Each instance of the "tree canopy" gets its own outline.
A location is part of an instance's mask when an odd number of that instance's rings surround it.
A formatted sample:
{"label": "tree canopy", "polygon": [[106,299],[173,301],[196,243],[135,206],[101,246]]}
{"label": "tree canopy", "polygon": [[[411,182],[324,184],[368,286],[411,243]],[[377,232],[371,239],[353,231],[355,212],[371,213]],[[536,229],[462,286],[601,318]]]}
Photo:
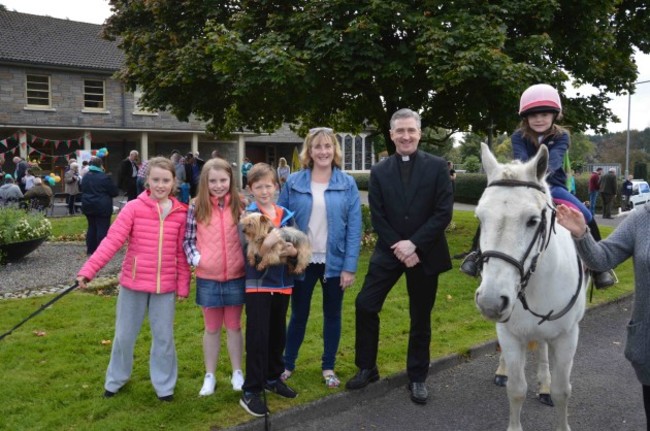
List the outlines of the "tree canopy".
{"label": "tree canopy", "polygon": [[[591,84],[599,90],[595,95],[564,98],[565,121],[576,130],[591,128],[601,132],[613,115],[605,105],[609,100],[608,93],[620,94],[631,90],[638,74],[633,58],[634,48],[650,53],[650,18],[646,0],[426,0],[223,0],[110,0],[114,13],[107,21],[105,36],[119,39],[127,59],[120,75],[130,90],[141,89],[144,108],[169,110],[183,120],[193,114],[209,123],[210,130],[222,134],[243,129],[272,131],[284,121],[297,126],[331,125],[340,130],[356,131],[365,126],[374,127],[387,138],[390,114],[406,106],[421,113],[425,125],[437,129],[491,134],[515,129],[519,94],[532,83],[549,82],[563,92],[572,78],[576,84]],[[386,139],[390,153],[394,148],[391,141]]]}

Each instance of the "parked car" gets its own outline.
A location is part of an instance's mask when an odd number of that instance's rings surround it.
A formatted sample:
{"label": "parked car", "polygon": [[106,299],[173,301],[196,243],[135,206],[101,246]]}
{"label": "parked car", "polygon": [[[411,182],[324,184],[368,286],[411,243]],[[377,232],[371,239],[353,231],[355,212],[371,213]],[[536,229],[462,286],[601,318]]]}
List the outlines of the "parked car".
{"label": "parked car", "polygon": [[642,180],[632,179],[633,187],[633,192],[630,198],[630,203],[631,209],[638,205],[642,205],[649,201],[650,201],[650,186],[646,181]]}

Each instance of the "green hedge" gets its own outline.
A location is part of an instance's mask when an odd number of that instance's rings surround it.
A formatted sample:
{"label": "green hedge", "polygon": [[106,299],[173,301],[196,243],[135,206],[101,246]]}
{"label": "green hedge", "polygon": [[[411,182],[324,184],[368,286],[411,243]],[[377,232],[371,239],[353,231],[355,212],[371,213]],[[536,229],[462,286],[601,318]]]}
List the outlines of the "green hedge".
{"label": "green hedge", "polygon": [[355,180],[357,184],[358,189],[367,191],[368,189],[370,173],[350,173],[350,174]]}
{"label": "green hedge", "polygon": [[[457,175],[456,180],[455,201],[457,202],[476,205],[482,194],[487,184],[487,179],[485,174],[462,173]],[[576,178],[576,196],[583,202],[589,202],[588,184],[589,175],[582,175]],[[621,206],[620,195],[617,195],[613,208],[617,208]],[[597,202],[597,209],[602,209],[602,200],[600,197]]]}

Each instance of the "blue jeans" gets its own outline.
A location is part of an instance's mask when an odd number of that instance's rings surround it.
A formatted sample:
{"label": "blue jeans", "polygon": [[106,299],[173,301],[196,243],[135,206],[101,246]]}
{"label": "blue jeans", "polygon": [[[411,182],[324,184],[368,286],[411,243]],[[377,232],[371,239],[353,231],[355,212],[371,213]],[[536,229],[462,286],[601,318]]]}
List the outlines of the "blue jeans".
{"label": "blue jeans", "polygon": [[596,205],[599,192],[598,190],[590,192],[589,191],[590,211],[593,217],[594,214],[595,216]]}
{"label": "blue jeans", "polygon": [[566,201],[561,203],[567,203],[573,206],[578,210],[581,211],[585,219],[586,223],[590,223],[593,218],[593,214],[586,207],[576,196],[571,194],[567,189],[557,186],[551,186],[551,194],[554,201]]}
{"label": "blue jeans", "polygon": [[291,316],[287,332],[287,338],[284,359],[286,369],[291,371],[295,370],[295,362],[298,356],[299,349],[304,339],[307,322],[309,317],[312,295],[317,281],[319,280],[323,289],[323,313],[324,317],[323,328],[324,352],[322,358],[322,370],[334,370],[335,358],[339,345],[341,333],[341,316],[343,296],[343,291],[340,285],[340,277],[324,278],[325,264],[311,264],[306,268],[304,281],[295,280],[291,301]]}

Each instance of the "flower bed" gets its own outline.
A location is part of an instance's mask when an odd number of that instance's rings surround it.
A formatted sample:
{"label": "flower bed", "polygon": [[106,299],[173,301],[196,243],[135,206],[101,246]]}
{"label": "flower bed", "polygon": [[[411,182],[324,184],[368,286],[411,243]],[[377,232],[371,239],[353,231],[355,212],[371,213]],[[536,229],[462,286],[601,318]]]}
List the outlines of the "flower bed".
{"label": "flower bed", "polygon": [[[51,235],[51,225],[49,220],[41,213],[31,213],[16,208],[6,207],[0,209],[0,263],[4,263],[7,256],[7,250],[21,248],[24,243],[36,244],[36,247]],[[33,249],[27,252],[33,251]]]}

